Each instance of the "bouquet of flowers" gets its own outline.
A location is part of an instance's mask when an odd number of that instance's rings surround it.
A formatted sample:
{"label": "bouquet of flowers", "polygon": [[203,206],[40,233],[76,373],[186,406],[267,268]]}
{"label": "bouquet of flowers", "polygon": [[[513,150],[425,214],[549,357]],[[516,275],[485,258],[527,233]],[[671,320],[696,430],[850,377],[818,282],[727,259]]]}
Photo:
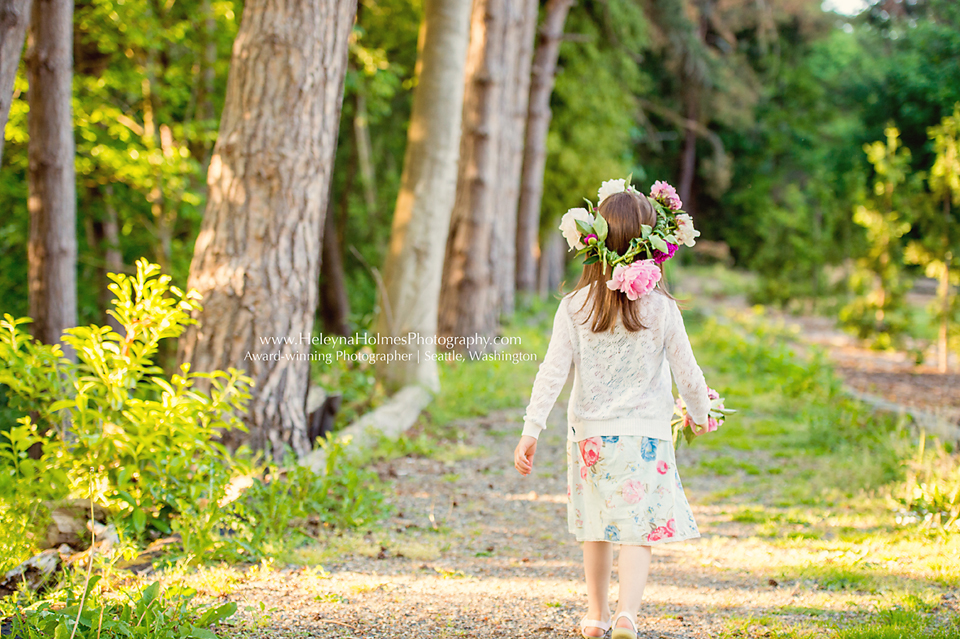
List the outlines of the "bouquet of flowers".
{"label": "bouquet of flowers", "polygon": [[698,436],[710,432],[716,431],[719,426],[723,424],[726,415],[737,412],[733,409],[729,409],[724,406],[724,400],[716,390],[708,387],[708,395],[711,401],[710,408],[708,414],[707,424],[697,426],[687,412],[685,404],[681,398],[676,398],[675,411],[676,419],[671,423],[675,446],[679,446],[681,432],[688,443]]}

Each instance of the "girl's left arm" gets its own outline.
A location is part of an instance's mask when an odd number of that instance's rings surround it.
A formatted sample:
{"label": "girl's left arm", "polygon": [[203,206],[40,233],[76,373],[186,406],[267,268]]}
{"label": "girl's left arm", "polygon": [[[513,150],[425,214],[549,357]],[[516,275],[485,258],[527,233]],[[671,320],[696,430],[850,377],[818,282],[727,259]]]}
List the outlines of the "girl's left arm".
{"label": "girl's left arm", "polygon": [[540,366],[534,382],[530,400],[524,416],[523,435],[538,438],[540,433],[546,426],[546,420],[569,375],[574,353],[570,331],[572,330],[566,308],[568,302],[566,298],[560,303],[554,318],[553,330],[546,355]]}

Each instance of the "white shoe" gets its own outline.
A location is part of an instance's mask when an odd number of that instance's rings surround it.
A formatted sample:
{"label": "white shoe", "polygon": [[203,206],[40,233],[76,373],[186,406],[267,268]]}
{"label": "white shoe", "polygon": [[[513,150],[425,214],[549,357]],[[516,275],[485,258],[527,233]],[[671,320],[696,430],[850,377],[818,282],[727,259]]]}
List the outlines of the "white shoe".
{"label": "white shoe", "polygon": [[[604,622],[596,620],[587,619],[585,614],[584,617],[581,621],[580,626],[581,636],[587,639],[598,639],[604,635],[611,626],[611,622]],[[594,627],[602,630],[601,635],[589,635],[584,632],[589,627]]]}
{"label": "white shoe", "polygon": [[[611,639],[637,639],[637,626],[634,616],[626,612],[621,612],[612,620],[613,630]],[[621,617],[625,618],[631,623],[632,629],[616,627],[616,623]]]}

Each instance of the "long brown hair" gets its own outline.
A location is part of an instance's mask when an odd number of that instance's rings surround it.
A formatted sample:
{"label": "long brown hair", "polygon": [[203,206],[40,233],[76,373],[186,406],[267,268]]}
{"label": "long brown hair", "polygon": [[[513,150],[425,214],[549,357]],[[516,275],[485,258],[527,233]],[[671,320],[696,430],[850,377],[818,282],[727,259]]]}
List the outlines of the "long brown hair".
{"label": "long brown hair", "polygon": [[[590,289],[581,310],[591,301],[592,305],[587,319],[591,321],[591,328],[595,333],[613,330],[618,317],[622,317],[624,326],[628,331],[633,332],[646,328],[640,320],[639,300],[630,301],[622,292],[609,289],[606,284],[612,274],[609,264],[604,275],[600,262],[596,262],[585,266],[574,292],[589,285]],[[607,222],[609,229],[605,242],[606,247],[622,255],[628,248],[630,240],[641,235],[641,224],[655,226],[657,213],[646,196],[629,190],[606,197],[598,208],[598,212]],[[665,291],[658,283],[660,290]]]}

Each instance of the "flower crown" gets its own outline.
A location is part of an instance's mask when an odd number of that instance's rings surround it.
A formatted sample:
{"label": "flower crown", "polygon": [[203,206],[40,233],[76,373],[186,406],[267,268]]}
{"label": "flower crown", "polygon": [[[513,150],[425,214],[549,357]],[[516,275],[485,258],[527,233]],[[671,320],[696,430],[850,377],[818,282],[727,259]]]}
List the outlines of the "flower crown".
{"label": "flower crown", "polygon": [[658,181],[654,183],[649,196],[644,196],[630,184],[631,176],[627,178],[604,181],[598,191],[598,207],[608,196],[622,192],[631,192],[649,200],[657,214],[655,226],[641,225],[641,236],[632,238],[625,253],[621,255],[605,246],[609,225],[589,200],[585,198],[588,208],[571,208],[563,216],[559,227],[571,250],[578,249],[576,257],[585,256],[585,265],[600,262],[605,275],[608,264],[614,270],[606,284],[609,289],[624,292],[630,300],[635,300],[653,289],[662,276],[658,265],[673,257],[680,244],[693,247],[700,232],[693,227],[692,217],[681,210],[682,204],[674,188],[666,182]]}

